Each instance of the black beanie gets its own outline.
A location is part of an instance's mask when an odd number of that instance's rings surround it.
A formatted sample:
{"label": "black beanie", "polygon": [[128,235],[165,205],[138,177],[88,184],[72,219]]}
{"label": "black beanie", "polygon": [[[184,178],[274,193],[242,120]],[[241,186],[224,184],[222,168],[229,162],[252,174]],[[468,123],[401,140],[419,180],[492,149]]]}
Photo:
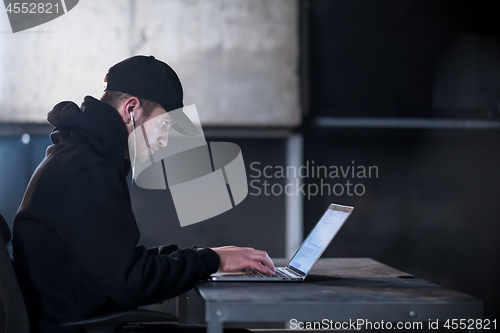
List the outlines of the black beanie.
{"label": "black beanie", "polygon": [[134,56],[116,64],[109,69],[107,76],[107,84],[105,90],[117,91],[125,93],[154,102],[158,103],[168,112],[183,107],[183,92],[181,83],[178,77],[172,68],[165,63],[154,58],[154,56]]}

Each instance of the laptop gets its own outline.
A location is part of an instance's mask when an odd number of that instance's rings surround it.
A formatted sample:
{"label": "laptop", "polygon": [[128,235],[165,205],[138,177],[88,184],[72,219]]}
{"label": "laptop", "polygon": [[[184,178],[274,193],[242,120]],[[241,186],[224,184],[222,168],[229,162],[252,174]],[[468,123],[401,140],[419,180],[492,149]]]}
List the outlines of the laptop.
{"label": "laptop", "polygon": [[275,276],[266,275],[252,268],[248,268],[235,272],[229,272],[215,273],[211,275],[210,280],[215,281],[253,281],[257,282],[266,281],[303,281],[306,277],[314,265],[329,245],[337,233],[353,211],[354,207],[345,206],[331,203],[325,212],[286,266],[275,268]]}

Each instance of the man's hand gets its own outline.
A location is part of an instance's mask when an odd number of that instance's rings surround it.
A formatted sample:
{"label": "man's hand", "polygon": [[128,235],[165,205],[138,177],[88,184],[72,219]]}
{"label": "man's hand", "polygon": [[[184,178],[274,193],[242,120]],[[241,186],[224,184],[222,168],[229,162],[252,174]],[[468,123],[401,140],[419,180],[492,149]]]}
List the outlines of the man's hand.
{"label": "man's hand", "polygon": [[219,255],[220,261],[219,271],[226,272],[231,272],[246,268],[251,267],[263,273],[270,275],[274,275],[274,264],[266,252],[247,247],[243,248],[234,246],[226,246],[211,249]]}

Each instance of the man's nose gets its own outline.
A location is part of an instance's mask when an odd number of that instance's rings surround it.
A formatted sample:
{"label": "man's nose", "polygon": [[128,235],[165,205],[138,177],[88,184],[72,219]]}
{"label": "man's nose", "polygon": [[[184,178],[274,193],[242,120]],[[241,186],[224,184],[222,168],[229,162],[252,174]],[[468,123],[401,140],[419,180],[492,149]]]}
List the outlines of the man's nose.
{"label": "man's nose", "polygon": [[161,147],[166,147],[168,142],[168,131],[167,133],[159,137],[158,138],[158,142]]}

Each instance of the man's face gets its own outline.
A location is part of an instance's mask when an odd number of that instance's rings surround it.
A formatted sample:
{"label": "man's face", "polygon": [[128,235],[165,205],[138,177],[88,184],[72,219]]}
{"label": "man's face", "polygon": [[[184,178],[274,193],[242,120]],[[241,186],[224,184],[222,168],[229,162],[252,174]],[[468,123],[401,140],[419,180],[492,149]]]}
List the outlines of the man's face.
{"label": "man's face", "polygon": [[168,142],[168,135],[169,129],[173,122],[168,113],[163,108],[159,107],[152,112],[151,116],[144,120],[140,119],[135,122],[135,131],[130,134],[128,139],[130,155],[132,160],[134,159],[134,154],[137,161],[142,162],[146,161],[149,155],[151,155],[161,147],[165,147]]}

